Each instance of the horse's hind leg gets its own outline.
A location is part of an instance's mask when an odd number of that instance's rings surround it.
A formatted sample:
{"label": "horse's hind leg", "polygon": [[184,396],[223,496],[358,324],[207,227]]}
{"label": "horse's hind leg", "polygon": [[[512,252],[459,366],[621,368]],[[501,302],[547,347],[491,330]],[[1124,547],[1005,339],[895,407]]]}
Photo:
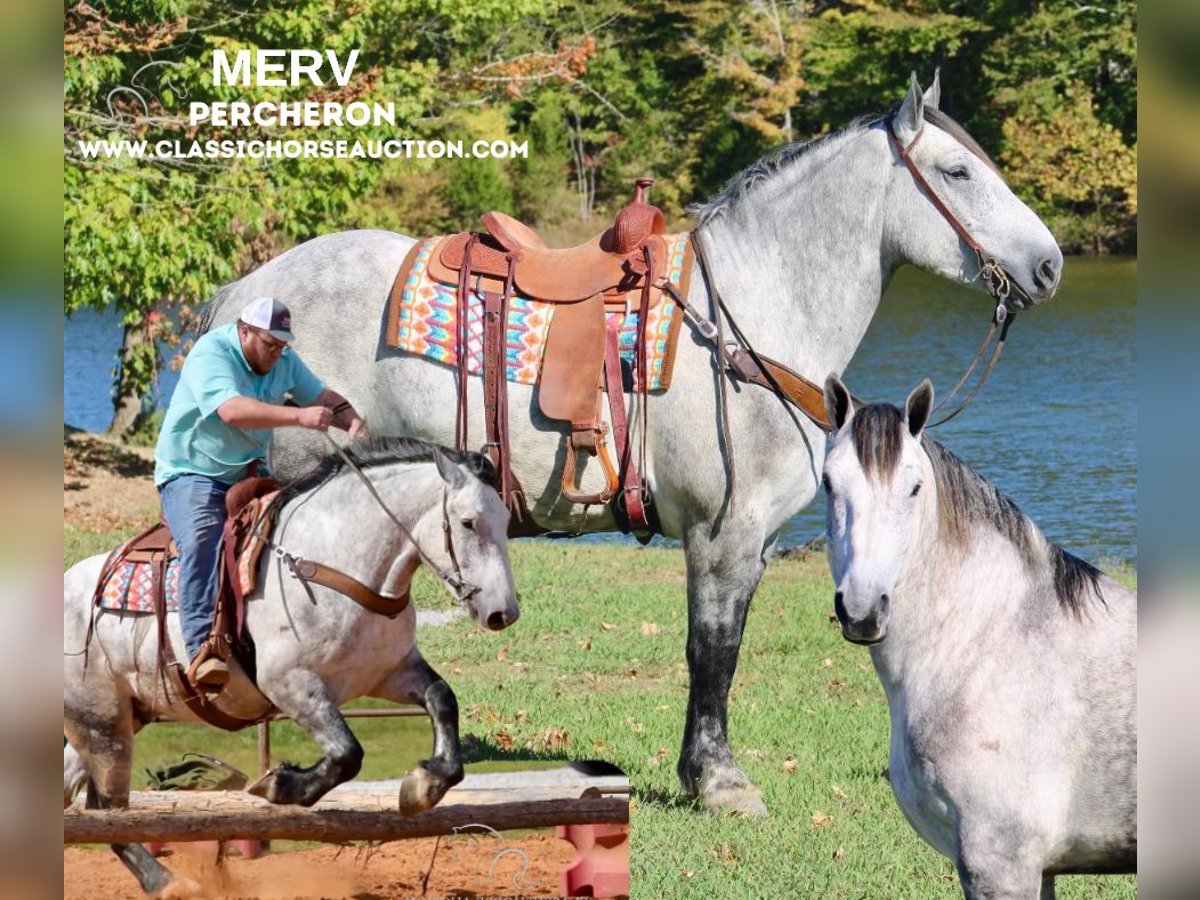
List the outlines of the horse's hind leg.
{"label": "horse's hind leg", "polygon": [[426,662],[414,647],[402,666],[395,670],[372,692],[371,696],[403,704],[417,704],[426,709],[430,716],[434,730],[434,751],[432,757],[423,761],[405,776],[400,793],[400,810],[406,816],[431,808],[438,803],[448,790],[464,778],[458,731],[459,717],[456,697],[450,687]]}
{"label": "horse's hind leg", "polygon": [[[132,759],[133,729],[128,715],[115,722],[90,721],[76,728],[69,724],[64,728],[70,744],[64,751],[64,781],[68,779],[67,766],[85,770],[87,777],[86,807],[90,809],[124,808],[128,806]],[[196,895],[200,888],[189,879],[178,879],[155,859],[141,844],[110,844],[112,850],[137,879],[143,891],[154,896],[173,897]],[[78,750],[74,760],[69,757]]]}
{"label": "horse's hind leg", "polygon": [[272,702],[320,745],[326,754],[314,765],[304,769],[287,763],[270,771],[247,789],[251,793],[275,803],[311,806],[335,786],[353,778],[362,768],[363,750],[329,695],[324,683],[320,677],[306,670],[292,669],[282,679],[263,686]]}
{"label": "horse's hind leg", "polygon": [[698,796],[710,811],[726,811],[749,815],[767,815],[760,792],[737,765],[729,745],[727,720],[728,697],[735,671],[750,601],[765,568],[761,531],[750,524],[726,522],[718,536],[710,535],[711,523],[698,523],[687,531],[685,553],[687,566],[689,626],[686,653],[690,676],[688,708],[680,760],[676,769],[684,790]]}

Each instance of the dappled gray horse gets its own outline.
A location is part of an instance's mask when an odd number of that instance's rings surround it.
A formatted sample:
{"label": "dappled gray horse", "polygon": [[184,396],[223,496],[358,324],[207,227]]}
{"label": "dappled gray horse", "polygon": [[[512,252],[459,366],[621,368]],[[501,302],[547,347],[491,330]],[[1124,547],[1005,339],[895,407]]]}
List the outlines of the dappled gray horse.
{"label": "dappled gray horse", "polygon": [[[434,725],[434,754],[404,776],[400,808],[410,814],[433,806],[463,775],[458,736],[458,707],[453,691],[423,659],[415,643],[416,612],[412,602],[393,618],[370,611],[332,589],[293,577],[280,553],[334,567],[384,598],[404,598],[422,560],[433,567],[481,625],[496,631],[518,619],[517,601],[507,551],[508,511],[489,482],[495,478],[490,461],[476,453],[462,455],[419,441],[379,438],[349,451],[359,469],[409,534],[407,538],[338,455],[281,493],[282,509],[269,540],[279,552],[262,554],[257,591],[248,596],[244,623],[254,643],[258,687],[271,703],[305,730],[325,751],[321,761],[306,769],[288,765],[272,770],[250,789],[273,802],[309,805],[359,771],[364,752],[337,708],[344,702],[363,695],[426,708]],[[92,611],[91,598],[106,556],[95,556],[73,566],[64,575],[64,726],[69,741],[64,758],[65,803],[85,777],[89,808],[125,807],[128,803],[134,733],[156,717],[196,718],[156,673],[157,641],[153,615]],[[139,844],[112,847],[149,893],[186,893],[190,886],[177,880]],[[177,656],[184,651],[177,613],[168,616],[168,633]],[[83,650],[92,615],[97,616],[86,668]]]}
{"label": "dappled gray horse", "polygon": [[907,820],[931,846],[955,861],[966,897],[973,898],[1052,898],[1057,874],[1136,872],[1136,594],[1049,542],[1009,499],[923,432],[934,398],[928,380],[910,394],[904,412],[884,403],[853,411],[849,395],[835,375],[826,384],[826,405],[837,430],[824,469],[828,516],[829,560],[835,586],[835,608],[845,639],[871,646],[870,653],[888,700],[891,725],[889,772],[894,793]]}
{"label": "dappled gray horse", "polygon": [[[726,306],[756,348],[818,383],[828,371],[843,371],[868,327],[890,277],[908,263],[961,283],[980,284],[981,260],[917,184],[896,146],[903,147],[946,205],[1011,276],[1014,308],[1048,299],[1056,289],[1063,258],[1049,231],[1008,188],[963,131],[937,111],[938,83],[923,96],[915,80],[894,116],[865,120],[811,143],[786,146],[733,178],[724,194],[700,209],[697,231],[709,268],[691,273],[689,299],[693,308],[714,316],[709,282],[718,288]],[[729,387],[729,446],[722,440],[713,347],[694,331],[679,341],[671,390],[649,397],[644,471],[664,534],[683,541],[687,564],[689,701],[678,772],[685,789],[699,795],[708,807],[765,814],[761,796],[733,759],[727,731],[727,704],[749,605],[780,527],[813,498],[823,459],[825,434],[765,389]],[[382,329],[390,289],[414,239],[380,230],[325,235],[300,245],[225,288],[210,307],[213,322],[227,322],[252,297],[271,294],[287,302],[293,312],[298,349],[316,372],[338,384],[378,433],[413,435],[449,444],[454,441],[457,396],[455,370],[387,346]],[[536,521],[545,527],[593,532],[617,529],[608,509],[584,511],[561,496],[562,459],[567,430],[541,415],[534,386],[509,384],[511,463]],[[316,445],[295,434],[276,442],[274,465],[288,472]],[[482,379],[471,378],[469,434],[484,435]],[[639,428],[637,409],[631,411],[630,433]],[[991,306],[980,303],[981,326]]]}

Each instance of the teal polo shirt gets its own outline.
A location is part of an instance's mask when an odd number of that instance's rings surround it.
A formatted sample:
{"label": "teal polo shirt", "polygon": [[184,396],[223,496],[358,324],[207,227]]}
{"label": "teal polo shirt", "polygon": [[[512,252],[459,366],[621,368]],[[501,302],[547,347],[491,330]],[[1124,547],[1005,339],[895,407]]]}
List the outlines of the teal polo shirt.
{"label": "teal polo shirt", "polygon": [[242,351],[236,323],[231,323],[201,336],[187,356],[161,428],[155,454],[155,483],[157,487],[182,474],[200,474],[230,485],[246,475],[246,467],[255,460],[266,461],[273,429],[242,429],[222,421],[216,410],[232,397],[243,396],[279,406],[289,397],[300,406],[312,405],[325,387],[290,347],[286,348],[266,376],[257,374],[250,367]]}

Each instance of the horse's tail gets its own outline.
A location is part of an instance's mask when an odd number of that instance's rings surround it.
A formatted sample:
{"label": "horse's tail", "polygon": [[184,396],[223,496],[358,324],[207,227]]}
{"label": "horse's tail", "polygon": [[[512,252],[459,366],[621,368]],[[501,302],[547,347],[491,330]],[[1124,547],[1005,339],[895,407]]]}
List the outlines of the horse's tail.
{"label": "horse's tail", "polygon": [[230,282],[220,288],[211,300],[206,304],[201,312],[197,332],[197,337],[207,333],[212,326],[214,321],[233,292],[235,282]]}

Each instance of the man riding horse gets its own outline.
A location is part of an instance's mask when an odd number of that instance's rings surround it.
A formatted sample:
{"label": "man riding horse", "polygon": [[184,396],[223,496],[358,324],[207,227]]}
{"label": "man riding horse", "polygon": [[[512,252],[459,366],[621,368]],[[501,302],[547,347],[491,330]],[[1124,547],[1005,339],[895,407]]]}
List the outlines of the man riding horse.
{"label": "man riding horse", "polygon": [[[188,657],[188,678],[196,685],[219,687],[230,678],[226,663],[211,654],[210,636],[218,584],[219,550],[226,517],[225,496],[231,486],[249,475],[263,473],[273,432],[277,427],[294,426],[324,432],[331,426],[346,430],[352,439],[367,436],[365,420],[344,397],[323,385],[288,344],[293,340],[290,311],[280,300],[261,296],[244,306],[238,321],[204,334],[190,351],[166,413],[155,451],[155,483],[161,498],[163,516],[177,544],[180,568],[178,601]],[[296,406],[284,405],[289,398]]]}

